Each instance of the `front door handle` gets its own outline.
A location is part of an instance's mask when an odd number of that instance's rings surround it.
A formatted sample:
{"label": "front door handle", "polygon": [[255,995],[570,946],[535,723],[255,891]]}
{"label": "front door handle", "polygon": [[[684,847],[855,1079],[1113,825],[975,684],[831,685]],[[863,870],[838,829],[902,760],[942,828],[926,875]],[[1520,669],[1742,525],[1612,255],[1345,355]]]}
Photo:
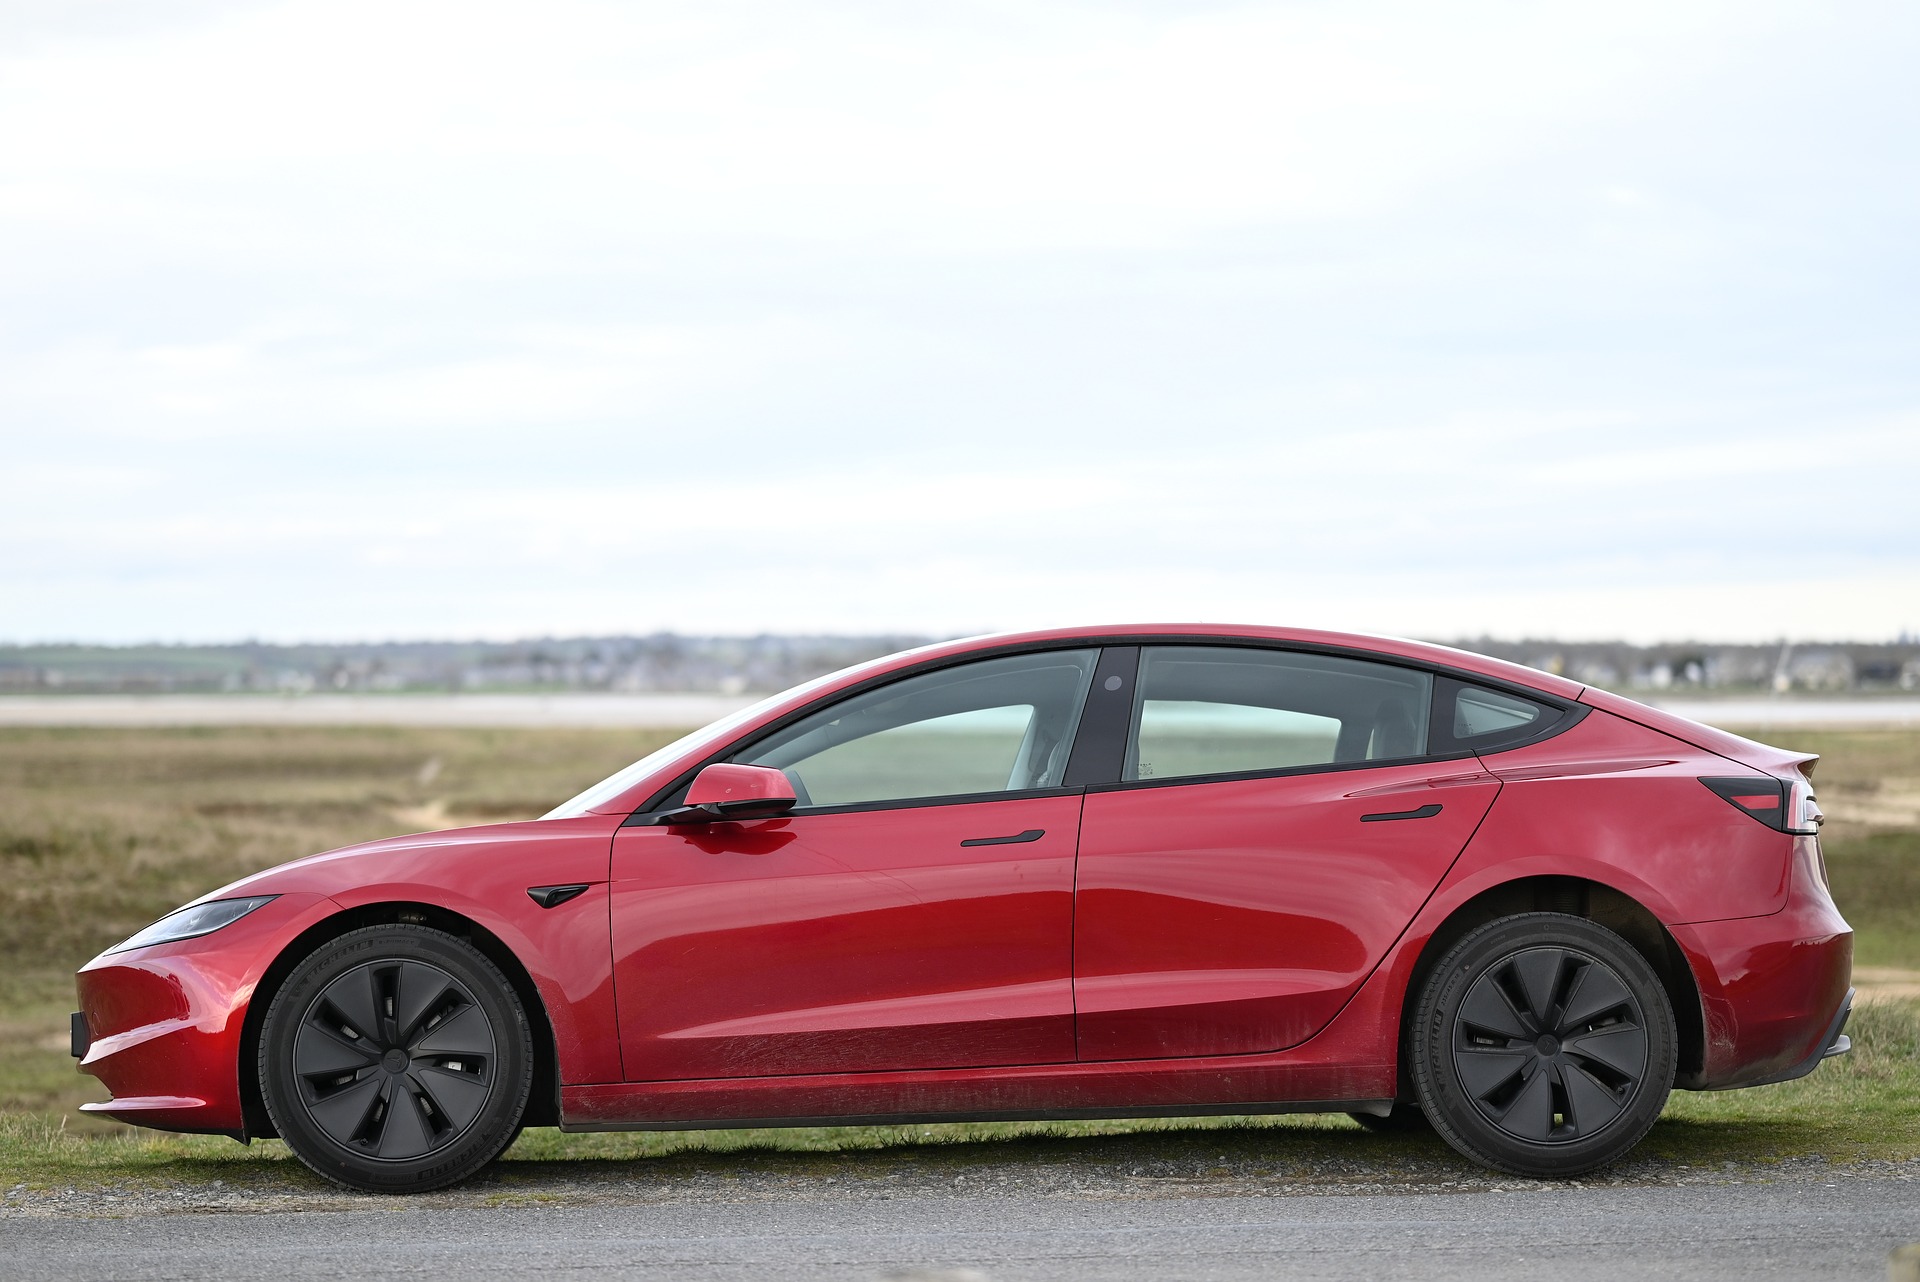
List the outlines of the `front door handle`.
{"label": "front door handle", "polygon": [[1038,840],[1045,835],[1045,830],[1037,829],[1029,829],[1021,833],[1005,836],[964,839],[959,843],[964,847],[982,846],[989,845],[1027,843]]}
{"label": "front door handle", "polygon": [[1373,822],[1429,818],[1440,814],[1443,808],[1440,803],[1428,803],[1417,808],[1405,811],[1364,814],[1360,817],[1362,822]]}

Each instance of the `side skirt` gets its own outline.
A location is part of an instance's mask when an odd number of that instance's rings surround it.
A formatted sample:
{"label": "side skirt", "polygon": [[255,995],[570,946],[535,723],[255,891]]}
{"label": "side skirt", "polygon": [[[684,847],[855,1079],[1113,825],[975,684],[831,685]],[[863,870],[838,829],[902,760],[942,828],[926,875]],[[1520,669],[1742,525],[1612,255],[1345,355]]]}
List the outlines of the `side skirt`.
{"label": "side skirt", "polygon": [[962,1122],[1007,1122],[1196,1117],[1245,1114],[1266,1115],[1339,1112],[1388,1116],[1394,1104],[1392,1098],[1336,1101],[1278,1102],[1166,1106],[1123,1109],[1085,1109],[916,1113],[803,1117],[658,1120],[583,1123],[563,1120],[559,1130],[574,1133],[609,1131],[743,1129],[851,1126],[916,1125]]}
{"label": "side skirt", "polygon": [[559,1127],[565,1132],[616,1129],[711,1129],[756,1126],[838,1125],[977,1120],[1031,1120],[1334,1111],[1387,1112],[1397,1091],[1397,1066],[1392,1062],[1303,1062],[1298,1050],[1271,1056],[822,1075],[576,1085],[561,1088]]}

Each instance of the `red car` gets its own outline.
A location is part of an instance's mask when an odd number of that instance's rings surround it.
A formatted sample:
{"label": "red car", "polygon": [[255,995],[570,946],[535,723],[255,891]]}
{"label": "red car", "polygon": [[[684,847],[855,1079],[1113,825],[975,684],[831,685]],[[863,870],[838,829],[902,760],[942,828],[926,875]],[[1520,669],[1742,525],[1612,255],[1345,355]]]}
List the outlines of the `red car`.
{"label": "red car", "polygon": [[106,951],[80,971],[73,1051],[115,1097],[85,1108],[153,1128],[281,1138],[315,1171],[359,1190],[428,1190],[474,1174],[531,1124],[571,1131],[1337,1111],[1378,1127],[1429,1124],[1468,1158],[1522,1176],[1572,1176],[1621,1156],[1649,1129],[1673,1086],[1703,1091],[1790,1080],[1846,1049],[1852,935],[1829,897],[1807,755],[1766,747],[1552,675],[1432,645],[1320,631],[1181,625],[1040,632],[940,644],[872,662],[776,696],[650,755],[538,820],[395,838],[306,858],[233,883]]}

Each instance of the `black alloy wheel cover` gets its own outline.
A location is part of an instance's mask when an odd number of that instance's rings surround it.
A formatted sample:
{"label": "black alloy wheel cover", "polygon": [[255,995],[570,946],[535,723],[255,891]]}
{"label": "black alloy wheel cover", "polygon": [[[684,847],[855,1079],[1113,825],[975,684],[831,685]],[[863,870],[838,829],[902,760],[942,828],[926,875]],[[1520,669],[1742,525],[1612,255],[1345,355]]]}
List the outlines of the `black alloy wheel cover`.
{"label": "black alloy wheel cover", "polygon": [[337,1145],[367,1160],[402,1163],[428,1155],[456,1141],[481,1116],[496,1085],[499,1056],[494,1027],[468,987],[440,966],[421,960],[388,958],[353,967],[326,984],[302,1013],[290,1057],[300,1105],[314,1127]]}
{"label": "black alloy wheel cover", "polygon": [[1475,979],[1461,1003],[1452,1029],[1451,1062],[1464,1094],[1481,1117],[1512,1138],[1532,1144],[1562,1144],[1593,1138],[1617,1120],[1630,1105],[1649,1069],[1649,1042],[1645,1012],[1626,982],[1607,963],[1573,946],[1543,946],[1521,949],[1498,960]]}

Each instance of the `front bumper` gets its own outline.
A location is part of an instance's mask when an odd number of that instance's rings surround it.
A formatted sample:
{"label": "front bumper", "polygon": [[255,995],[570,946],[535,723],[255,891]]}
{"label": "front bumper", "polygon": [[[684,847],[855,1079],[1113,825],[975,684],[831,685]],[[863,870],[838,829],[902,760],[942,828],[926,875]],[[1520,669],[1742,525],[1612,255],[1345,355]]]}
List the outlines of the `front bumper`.
{"label": "front bumper", "polygon": [[81,1106],[82,1110],[133,1124],[174,1131],[225,1134],[245,1140],[247,1132],[239,1073],[246,1013],[253,992],[275,958],[307,927],[339,910],[332,901],[315,894],[287,893],[221,930],[198,938],[96,957],[76,975],[81,1011],[74,1015],[72,1037],[79,1070],[102,1080],[114,1098]]}

